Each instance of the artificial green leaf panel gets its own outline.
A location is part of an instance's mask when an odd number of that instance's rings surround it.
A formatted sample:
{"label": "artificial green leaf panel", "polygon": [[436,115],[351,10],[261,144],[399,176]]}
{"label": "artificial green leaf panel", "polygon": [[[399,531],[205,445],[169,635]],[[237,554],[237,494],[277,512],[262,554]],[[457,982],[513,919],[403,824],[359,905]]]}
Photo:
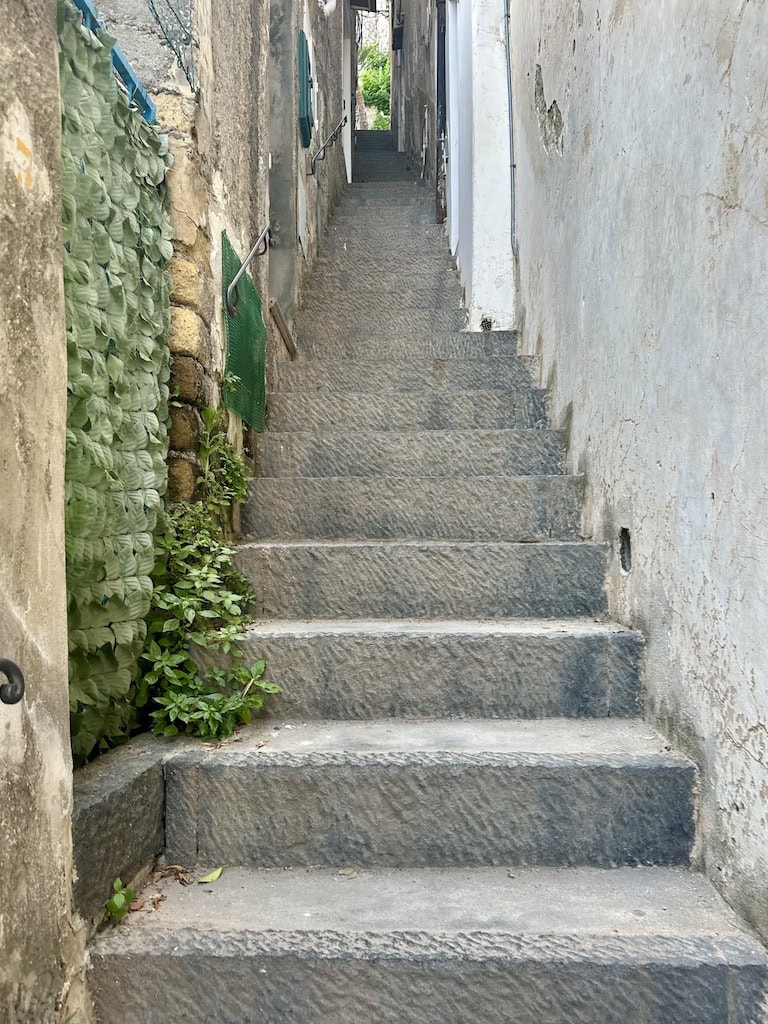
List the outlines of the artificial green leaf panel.
{"label": "artificial green leaf panel", "polygon": [[98,39],[82,27],[79,12],[66,0],[58,4],[62,109],[64,280],[68,365],[68,415],[66,477],[66,527],[72,739],[76,763],[126,736],[132,724],[131,694],[146,633],[145,619],[150,605],[155,548],[153,536],[166,487],[169,355],[166,339],[169,323],[170,277],[163,268],[172,251],[165,177],[170,164],[166,140],[144,121],[117,83],[110,66],[111,37],[101,32]]}
{"label": "artificial green leaf panel", "polygon": [[240,416],[247,425],[260,432],[264,429],[265,393],[265,363],[266,329],[263,321],[261,300],[246,272],[237,284],[236,317],[229,316],[226,304],[226,291],[241,266],[241,262],[224,231],[222,237],[222,269],[224,312],[226,331],[226,367],[223,397],[226,407]]}

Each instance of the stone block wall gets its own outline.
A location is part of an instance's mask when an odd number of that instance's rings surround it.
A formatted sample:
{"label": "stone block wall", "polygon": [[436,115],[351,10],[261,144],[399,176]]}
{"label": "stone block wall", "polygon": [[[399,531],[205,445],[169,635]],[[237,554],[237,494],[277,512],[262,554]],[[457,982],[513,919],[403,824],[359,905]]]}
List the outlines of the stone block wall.
{"label": "stone block wall", "polygon": [[195,119],[198,105],[193,97],[165,93],[157,96],[158,121],[169,133],[174,162],[169,178],[174,255],[168,267],[172,277],[170,347],[172,355],[171,391],[173,396],[169,440],[169,495],[172,500],[191,500],[195,494],[198,471],[197,455],[202,424],[199,410],[210,404],[217,404],[218,388],[211,342],[211,324],[216,312],[210,268],[211,247],[208,228],[209,190],[197,155]]}

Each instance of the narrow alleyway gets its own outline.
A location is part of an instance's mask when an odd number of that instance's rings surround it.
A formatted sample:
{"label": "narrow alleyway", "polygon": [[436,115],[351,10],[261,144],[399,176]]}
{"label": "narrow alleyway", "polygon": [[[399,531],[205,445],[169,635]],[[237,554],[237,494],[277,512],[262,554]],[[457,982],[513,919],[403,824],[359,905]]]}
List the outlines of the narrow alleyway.
{"label": "narrow alleyway", "polygon": [[226,870],[213,885],[161,884],[167,899],[100,937],[93,950],[91,976],[100,1024],[281,1024],[439,1024],[611,1024],[757,1024],[766,958],[705,880],[687,869],[694,837],[696,776],[692,763],[671,751],[641,718],[641,637],[606,619],[605,548],[581,537],[581,481],[562,473],[564,435],[548,427],[546,393],[532,385],[531,362],[517,355],[514,333],[466,333],[458,279],[419,172],[372,134],[360,138],[355,179],[336,212],[313,272],[298,330],[300,357],[281,366],[243,523],[240,566],[253,580],[261,604],[247,644],[285,691],[272,716],[215,748],[186,747],[167,762],[167,860]]}

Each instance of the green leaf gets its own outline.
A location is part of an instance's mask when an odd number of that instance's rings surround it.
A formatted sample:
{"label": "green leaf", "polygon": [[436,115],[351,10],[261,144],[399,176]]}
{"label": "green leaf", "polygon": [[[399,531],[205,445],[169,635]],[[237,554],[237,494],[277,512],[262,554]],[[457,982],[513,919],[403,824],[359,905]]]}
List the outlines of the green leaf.
{"label": "green leaf", "polygon": [[206,884],[215,882],[221,875],[223,871],[223,866],[215,869],[208,874],[197,879],[197,882],[201,884]]}

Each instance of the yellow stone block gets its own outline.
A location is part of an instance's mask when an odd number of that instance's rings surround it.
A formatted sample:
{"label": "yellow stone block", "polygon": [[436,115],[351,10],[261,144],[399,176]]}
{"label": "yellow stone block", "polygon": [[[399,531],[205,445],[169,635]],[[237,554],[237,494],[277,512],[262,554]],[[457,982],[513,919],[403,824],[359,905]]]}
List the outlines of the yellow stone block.
{"label": "yellow stone block", "polygon": [[174,257],[168,264],[166,269],[171,273],[172,281],[171,302],[191,307],[199,312],[201,303],[200,286],[200,279],[198,267],[193,261],[177,257]]}
{"label": "yellow stone block", "polygon": [[182,355],[194,357],[204,363],[204,354],[207,347],[207,340],[205,324],[199,315],[192,310],[182,306],[171,306],[171,321],[169,339],[169,346],[172,353]]}

